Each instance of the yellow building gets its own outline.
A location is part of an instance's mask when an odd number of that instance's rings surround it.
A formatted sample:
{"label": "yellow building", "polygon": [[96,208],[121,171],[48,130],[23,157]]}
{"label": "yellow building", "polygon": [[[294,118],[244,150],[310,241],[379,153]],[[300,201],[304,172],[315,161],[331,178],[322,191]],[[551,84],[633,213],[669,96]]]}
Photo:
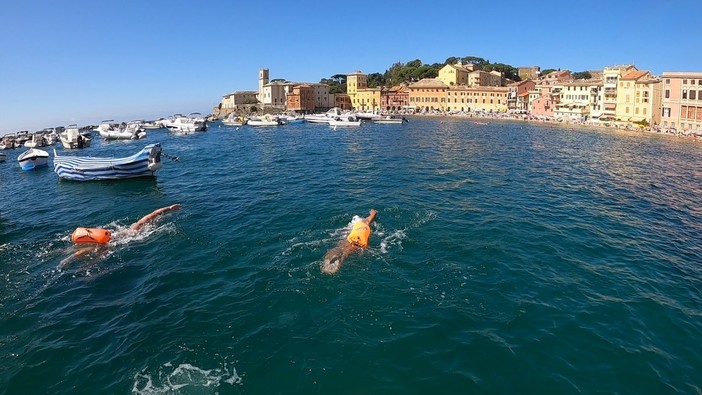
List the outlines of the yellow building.
{"label": "yellow building", "polygon": [[507,101],[509,93],[509,87],[503,87],[477,86],[470,87],[464,86],[452,86],[447,89],[446,106],[446,111],[450,112],[469,111],[500,112],[507,112]]}
{"label": "yellow building", "polygon": [[503,86],[503,76],[501,72],[495,71],[488,72],[480,70],[476,70],[468,74],[467,81],[467,86]]}
{"label": "yellow building", "polygon": [[360,71],[356,71],[347,75],[347,94],[351,97],[353,97],[359,89],[363,89],[367,88],[367,75]]}
{"label": "yellow building", "polygon": [[352,104],[354,109],[362,111],[375,111],[380,109],[381,99],[381,88],[366,88],[357,90],[356,94],[352,99]]}
{"label": "yellow building", "polygon": [[632,71],[619,78],[617,90],[616,115],[615,116],[617,120],[629,122],[645,122],[649,124],[656,124],[660,123],[660,81],[654,78],[649,71]]}
{"label": "yellow building", "polygon": [[359,71],[347,74],[347,94],[349,97],[353,109],[364,111],[374,111],[380,108],[381,88],[368,88],[367,83],[367,75]]}
{"label": "yellow building", "polygon": [[439,70],[438,79],[448,86],[461,85],[467,85],[469,78],[469,74],[474,71],[475,67],[473,64],[464,65],[460,62],[454,64],[446,64],[443,68]]}

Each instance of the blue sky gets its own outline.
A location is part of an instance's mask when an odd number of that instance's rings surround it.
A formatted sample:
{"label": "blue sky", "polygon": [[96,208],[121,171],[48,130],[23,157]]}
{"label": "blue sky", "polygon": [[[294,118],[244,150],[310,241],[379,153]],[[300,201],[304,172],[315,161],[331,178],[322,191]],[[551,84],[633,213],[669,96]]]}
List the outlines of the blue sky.
{"label": "blue sky", "polygon": [[4,2],[0,18],[0,134],[68,124],[97,124],[101,120],[155,119],[176,113],[211,112],[225,94],[238,90],[256,90],[258,68],[270,68],[270,78],[315,82],[335,74],[361,70],[366,73],[383,72],[394,63],[420,59],[425,63],[439,63],[451,56],[479,56],[494,63],[585,71],[617,64],[634,64],[657,75],[665,71],[702,71],[702,49],[697,19],[702,13],[702,0],[586,1],[581,2],[527,1],[474,2],[382,1],[327,2],[309,1],[204,1],[195,2],[154,0],[96,1],[46,1],[24,0]]}

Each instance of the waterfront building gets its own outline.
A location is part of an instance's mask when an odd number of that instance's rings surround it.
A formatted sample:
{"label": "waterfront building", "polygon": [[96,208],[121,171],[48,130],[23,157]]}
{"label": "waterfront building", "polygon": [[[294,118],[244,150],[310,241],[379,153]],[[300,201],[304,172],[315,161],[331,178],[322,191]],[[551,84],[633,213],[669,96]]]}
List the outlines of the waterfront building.
{"label": "waterfront building", "polygon": [[262,93],[259,100],[263,105],[265,107],[276,107],[281,108],[285,107],[287,95],[291,92],[293,87],[299,83],[275,81],[264,85],[262,89]]}
{"label": "waterfront building", "polygon": [[352,109],[352,105],[350,96],[347,94],[335,94],[334,99],[335,97],[335,107],[337,107],[343,110],[350,110]]}
{"label": "waterfront building", "polygon": [[330,89],[329,85],[320,83],[307,83],[314,89],[315,108],[320,109],[327,109],[335,106],[335,99],[334,94],[330,93]]}
{"label": "waterfront building", "polygon": [[507,99],[509,91],[509,87],[477,86],[468,87],[464,85],[448,87],[446,94],[446,104],[445,111],[450,112],[470,111],[493,112],[507,112]]}
{"label": "waterfront building", "polygon": [[409,93],[409,109],[419,112],[429,112],[438,111],[442,112],[446,111],[446,105],[448,85],[436,78],[426,78],[408,85]]}
{"label": "waterfront building", "polygon": [[487,72],[482,70],[476,70],[468,74],[468,80],[467,85],[470,86],[497,86],[495,87],[503,86],[503,73],[496,71]]}
{"label": "waterfront building", "polygon": [[573,80],[571,71],[565,70],[556,70],[558,71],[553,71],[545,75],[542,75],[538,80],[548,83],[552,85],[569,81]]}
{"label": "waterfront building", "polygon": [[356,71],[347,75],[347,94],[351,101],[352,108],[361,111],[376,111],[380,109],[381,101],[381,87],[369,88],[367,82],[367,75],[360,71]]}
{"label": "waterfront building", "polygon": [[560,119],[576,121],[585,121],[592,117],[601,115],[601,105],[600,101],[602,88],[603,84],[602,80],[591,80],[582,80],[565,82],[560,85],[559,100],[553,111],[553,115],[556,119]]}
{"label": "waterfront building", "polygon": [[357,110],[364,111],[369,111],[374,112],[380,109],[381,101],[381,88],[366,88],[357,90],[355,97],[352,99],[354,102],[353,108]]}
{"label": "waterfront building", "polygon": [[258,103],[256,91],[238,91],[223,96],[220,106],[220,113],[228,113],[239,110],[243,105],[254,104]]}
{"label": "waterfront building", "polygon": [[684,133],[691,133],[702,134],[702,72],[664,72],[661,76],[661,121],[660,125],[663,129],[681,131]]}
{"label": "waterfront building", "polygon": [[315,109],[315,89],[311,86],[306,84],[294,85],[291,91],[287,96],[286,109],[289,111],[304,112],[302,113],[313,112]]}
{"label": "waterfront building", "polygon": [[260,68],[259,70],[258,79],[258,83],[257,100],[262,103],[263,101],[263,87],[270,82],[269,77],[269,69],[265,68]]}
{"label": "waterfront building", "polygon": [[533,116],[550,118],[554,116],[554,110],[559,102],[561,87],[558,85],[554,85],[545,80],[542,80],[537,82],[535,89],[529,92],[529,113]]}
{"label": "waterfront building", "polygon": [[469,85],[469,74],[475,70],[475,65],[469,64],[463,65],[460,61],[455,64],[448,64],[439,70],[438,79],[448,86],[459,85]]}
{"label": "waterfront building", "polygon": [[507,108],[511,111],[528,111],[529,92],[533,90],[536,85],[534,81],[529,79],[511,83],[508,86]]}
{"label": "waterfront building", "polygon": [[658,93],[660,90],[654,88],[658,81],[652,77],[651,72],[634,70],[622,75],[619,79],[617,87],[617,96],[615,118],[620,121],[631,122],[645,122],[650,124],[652,119],[652,109],[654,104],[653,95],[654,92]]}
{"label": "waterfront building", "polygon": [[528,67],[518,67],[518,76],[519,76],[521,80],[526,80],[528,79],[535,80],[539,77],[541,70],[542,69],[538,66],[532,66]]}
{"label": "waterfront building", "polygon": [[600,120],[613,120],[616,118],[617,96],[617,91],[619,79],[622,75],[626,74],[632,71],[638,71],[633,65],[619,65],[617,66],[605,67],[602,74],[603,78],[603,93],[604,109]]}
{"label": "waterfront building", "polygon": [[404,84],[392,87],[385,87],[381,89],[381,94],[380,99],[381,105],[381,109],[387,111],[393,111],[406,110],[409,105],[409,88]]}

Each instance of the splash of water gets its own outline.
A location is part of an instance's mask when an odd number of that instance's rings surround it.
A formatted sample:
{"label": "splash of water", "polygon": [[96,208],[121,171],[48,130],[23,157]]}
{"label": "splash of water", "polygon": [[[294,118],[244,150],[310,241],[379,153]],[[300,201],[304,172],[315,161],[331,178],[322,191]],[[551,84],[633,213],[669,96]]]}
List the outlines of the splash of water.
{"label": "splash of water", "polygon": [[213,389],[215,394],[222,384],[235,385],[241,385],[243,380],[234,366],[231,366],[225,361],[220,368],[206,369],[201,368],[188,363],[182,363],[175,367],[170,362],[162,365],[156,373],[152,374],[145,370],[143,370],[135,374],[132,388],[132,394],[147,395],[174,394],[194,391],[200,393],[203,389],[208,388]]}

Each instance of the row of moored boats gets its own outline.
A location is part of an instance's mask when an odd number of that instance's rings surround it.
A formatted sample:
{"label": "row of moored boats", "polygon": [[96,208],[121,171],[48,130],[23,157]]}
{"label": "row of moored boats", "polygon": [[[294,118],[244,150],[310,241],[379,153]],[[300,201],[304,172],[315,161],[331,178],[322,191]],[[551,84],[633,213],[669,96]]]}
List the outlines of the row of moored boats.
{"label": "row of moored boats", "polygon": [[359,126],[364,122],[370,122],[380,124],[401,124],[408,121],[403,116],[383,115],[370,112],[345,112],[336,106],[325,113],[302,115],[287,115],[289,114],[276,115],[266,114],[262,116],[254,116],[244,117],[232,114],[222,120],[222,124],[233,126],[247,125],[252,126],[275,126],[307,122],[310,123],[327,124],[335,128],[338,126]]}

